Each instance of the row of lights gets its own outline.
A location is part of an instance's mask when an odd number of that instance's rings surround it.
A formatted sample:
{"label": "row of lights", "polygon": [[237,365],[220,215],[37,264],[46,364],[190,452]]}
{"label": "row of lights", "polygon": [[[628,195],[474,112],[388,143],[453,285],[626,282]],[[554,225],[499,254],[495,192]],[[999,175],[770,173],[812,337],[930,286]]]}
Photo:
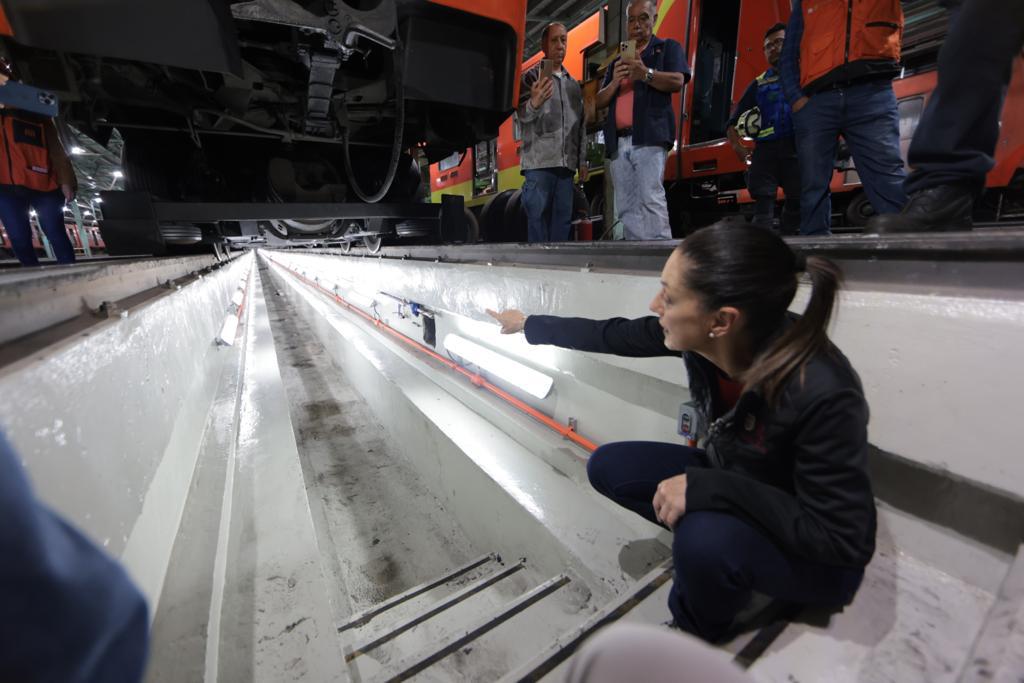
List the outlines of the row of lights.
{"label": "row of lights", "polygon": [[[442,341],[443,347],[448,353],[461,359],[463,363],[472,365],[504,383],[511,385],[539,399],[544,399],[550,394],[554,382],[553,378],[505,355],[455,333],[447,333]],[[299,268],[305,277],[312,279],[327,291],[344,292],[347,302],[377,316],[378,294],[384,294],[336,274],[309,268],[314,272],[308,272]]]}

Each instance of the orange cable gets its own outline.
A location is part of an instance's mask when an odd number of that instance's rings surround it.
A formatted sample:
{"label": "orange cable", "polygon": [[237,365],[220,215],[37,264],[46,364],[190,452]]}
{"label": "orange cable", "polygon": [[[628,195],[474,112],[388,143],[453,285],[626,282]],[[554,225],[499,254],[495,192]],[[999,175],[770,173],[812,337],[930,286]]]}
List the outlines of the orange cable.
{"label": "orange cable", "polygon": [[485,389],[501,399],[589,452],[596,450],[598,445],[582,436],[571,427],[561,424],[548,415],[539,411],[495,385],[485,380],[477,373],[472,373],[464,367],[389,326],[381,320],[366,313],[337,294],[329,291],[313,281],[268,256],[271,261],[307,284],[326,294],[337,302],[398,340],[431,357],[455,372],[464,376],[474,385]]}

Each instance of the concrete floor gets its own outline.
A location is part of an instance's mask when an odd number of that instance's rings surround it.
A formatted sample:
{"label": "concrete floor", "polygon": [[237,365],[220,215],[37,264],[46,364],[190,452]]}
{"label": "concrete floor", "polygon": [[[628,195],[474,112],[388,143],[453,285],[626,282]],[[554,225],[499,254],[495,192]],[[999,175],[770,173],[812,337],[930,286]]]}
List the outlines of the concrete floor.
{"label": "concrete floor", "polygon": [[[262,257],[250,289],[251,301],[236,347],[211,344],[245,264],[240,263],[142,307],[0,375],[1,386],[30,409],[0,415],[23,448],[48,500],[99,539],[109,537],[156,607],[149,681],[384,680],[403,673],[420,681],[493,680],[521,666],[625,595],[667,554],[666,533],[602,500],[586,483],[585,458],[566,442],[405,348]],[[1006,561],[968,538],[882,506],[878,552],[855,603],[823,624],[791,623],[750,669],[757,680],[776,682],[958,681],[991,605]],[[633,392],[653,383],[651,373],[567,352],[557,358],[559,388],[548,401],[559,421],[596,399],[594,414],[630,420]],[[664,624],[667,583],[624,618]],[[445,328],[471,334],[470,318],[439,307]],[[166,463],[174,463],[174,506],[161,499]],[[544,294],[548,274],[529,272],[520,289]],[[150,269],[126,263],[109,274],[133,271],[140,282],[155,277]],[[666,430],[671,433],[672,417],[647,410]],[[36,424],[39,415],[59,415],[63,425]],[[750,634],[726,646],[735,654],[750,640]],[[144,515],[128,509],[125,500],[152,508]],[[68,455],[93,453],[109,459],[79,460]],[[23,284],[9,295],[44,289]],[[452,570],[478,560],[472,568],[451,577]],[[109,414],[117,414],[119,430],[109,428]],[[600,424],[617,435],[621,424]],[[543,680],[558,680],[559,668]]]}
{"label": "concrete floor", "polygon": [[[397,445],[314,335],[308,333],[289,300],[289,289],[278,285],[266,269],[261,269],[269,315],[317,536],[338,622],[411,588],[426,583],[479,556],[493,552],[501,558],[404,603],[362,627],[347,630],[341,635],[346,652],[373,640],[429,609],[433,604],[519,559],[505,556],[496,537],[493,547],[475,547],[462,529],[458,518],[421,483]],[[454,652],[416,680],[493,680],[580,619],[588,594],[583,586],[559,590],[485,636]],[[496,613],[506,604],[548,579],[527,561],[524,568],[350,662],[352,679],[373,679],[434,648],[473,623]]]}

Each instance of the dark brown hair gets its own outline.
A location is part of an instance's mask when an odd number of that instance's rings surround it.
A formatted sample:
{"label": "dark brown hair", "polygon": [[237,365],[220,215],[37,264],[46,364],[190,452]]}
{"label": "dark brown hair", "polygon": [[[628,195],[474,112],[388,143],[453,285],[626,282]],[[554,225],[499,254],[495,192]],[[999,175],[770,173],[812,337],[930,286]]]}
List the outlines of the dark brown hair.
{"label": "dark brown hair", "polygon": [[764,35],[764,39],[767,40],[768,37],[777,32],[787,30],[787,25],[783,23],[777,23],[769,28]]}
{"label": "dark brown hair", "polygon": [[550,32],[553,27],[558,26],[562,28],[567,30],[565,25],[562,22],[554,21],[547,24],[544,28],[541,35],[541,42],[542,48],[547,48],[546,43],[548,39]]}
{"label": "dark brown hair", "polygon": [[[697,231],[683,241],[678,248],[691,264],[684,274],[684,285],[696,294],[706,310],[712,311],[727,305],[742,311],[745,321],[745,329],[755,354],[754,362],[743,378],[746,389],[757,389],[769,403],[775,403],[786,380],[828,345],[827,331],[843,275],[835,263],[822,257],[805,257],[796,253],[779,237],[769,230],[753,225],[721,222]],[[807,272],[812,286],[810,300],[804,313],[793,325],[786,326],[787,311],[795,295],[800,272]]]}

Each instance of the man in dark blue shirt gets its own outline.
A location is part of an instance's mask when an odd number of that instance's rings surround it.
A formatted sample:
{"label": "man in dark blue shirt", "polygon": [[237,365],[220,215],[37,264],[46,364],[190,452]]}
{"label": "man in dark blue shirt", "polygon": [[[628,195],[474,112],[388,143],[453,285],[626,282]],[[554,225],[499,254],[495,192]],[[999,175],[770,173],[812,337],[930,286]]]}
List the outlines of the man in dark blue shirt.
{"label": "man in dark blue shirt", "polygon": [[0,611],[0,681],[31,681],[63,683],[141,682],[148,649],[148,622],[146,601],[122,568],[75,529],[35,499],[18,459],[0,434]]}
{"label": "man in dark blue shirt", "polygon": [[[771,229],[774,224],[774,213],[778,187],[783,186],[786,199],[782,216],[781,232],[794,235],[800,228],[800,172],[795,143],[791,111],[783,93],[777,68],[785,38],[786,24],[778,23],[766,32],[764,43],[765,55],[770,67],[750,84],[737,104],[727,124],[727,137],[737,155],[749,165],[747,177],[748,188],[755,201],[754,224]],[[755,107],[759,108],[760,128],[757,132],[750,131],[752,137],[756,139],[756,147],[753,153],[741,143],[742,136],[736,127],[740,116]]]}
{"label": "man in dark blue shirt", "polygon": [[657,18],[655,0],[632,0],[626,8],[630,39],[635,42],[636,58],[621,57],[610,65],[596,99],[597,109],[609,108],[604,130],[606,156],[610,159],[617,221],[622,222],[626,239],[639,240],[668,239],[672,237],[663,182],[666,154],[676,140],[676,119],[672,105],[672,94],[681,91],[690,74],[681,45],[672,39],[663,40],[652,34]]}

